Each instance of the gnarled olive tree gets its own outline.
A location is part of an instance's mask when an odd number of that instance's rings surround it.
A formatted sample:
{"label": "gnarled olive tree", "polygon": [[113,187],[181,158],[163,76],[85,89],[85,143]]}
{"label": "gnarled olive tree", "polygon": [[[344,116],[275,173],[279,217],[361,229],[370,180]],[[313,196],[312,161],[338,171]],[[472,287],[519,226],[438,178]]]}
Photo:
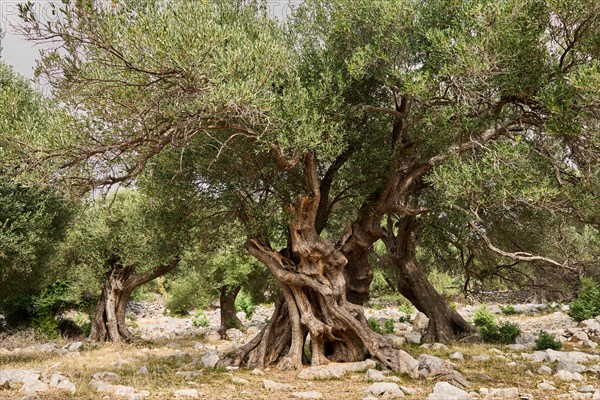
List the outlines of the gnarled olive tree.
{"label": "gnarled olive tree", "polygon": [[[65,9],[65,18],[49,25],[39,25],[28,9],[23,10],[34,40],[60,40],[67,52],[55,52],[46,57],[42,67],[59,98],[72,108],[85,110],[91,126],[78,141],[58,151],[69,171],[88,166],[86,182],[109,184],[133,179],[167,147],[194,159],[195,183],[223,204],[247,228],[247,250],[265,264],[282,289],[272,320],[257,337],[237,352],[235,360],[260,367],[276,364],[283,368],[300,368],[306,341],[310,336],[312,365],[370,357],[398,372],[415,373],[415,360],[369,329],[360,304],[364,299],[372,275],[366,257],[373,243],[385,236],[384,218],[389,214],[418,219],[446,206],[440,201],[419,196],[435,169],[466,154],[485,152],[493,142],[520,143],[544,147],[551,136],[560,147],[574,136],[591,136],[588,121],[597,119],[577,95],[589,90],[581,82],[598,81],[595,38],[598,8],[516,0],[480,3],[377,1],[307,0],[285,27],[270,19],[258,5],[223,0],[214,2],[127,2],[101,9],[82,1]],[[412,258],[414,234],[405,231],[406,245],[398,246],[400,259]],[[449,339],[462,335],[465,330],[440,327],[438,337]],[[576,133],[555,133],[563,126],[577,126]]]}

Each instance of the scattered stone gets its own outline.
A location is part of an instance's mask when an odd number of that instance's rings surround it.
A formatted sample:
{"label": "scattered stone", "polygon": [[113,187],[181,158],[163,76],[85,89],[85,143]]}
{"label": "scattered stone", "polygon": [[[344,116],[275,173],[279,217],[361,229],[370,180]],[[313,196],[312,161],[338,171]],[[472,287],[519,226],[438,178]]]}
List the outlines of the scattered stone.
{"label": "scattered stone", "polygon": [[113,372],[108,372],[104,371],[102,372],[98,372],[92,375],[92,381],[116,381],[119,379],[119,375]]}
{"label": "scattered stone", "polygon": [[422,390],[420,389],[411,388],[403,386],[399,386],[402,391],[407,395],[414,395],[420,392]]}
{"label": "scattered stone", "polygon": [[592,398],[592,400],[600,400],[600,390],[596,390],[593,395]]}
{"label": "scattered stone", "polygon": [[148,367],[145,365],[143,366],[134,373],[137,375],[147,375],[149,372]]}
{"label": "scattered stone", "polygon": [[221,339],[221,335],[216,331],[215,331],[212,330],[205,333],[204,336],[205,339],[210,342],[220,341]]}
{"label": "scattered stone", "polygon": [[215,368],[220,359],[218,354],[214,352],[204,354],[201,358],[201,364],[202,364],[204,368],[211,369]]}
{"label": "scattered stone", "polygon": [[527,345],[532,345],[534,344],[536,340],[536,336],[534,334],[530,333],[521,333],[516,337],[515,342],[516,344]]}
{"label": "scattered stone", "polygon": [[265,373],[261,370],[257,368],[256,368],[251,371],[252,376],[253,375],[258,376],[263,376],[264,374]]}
{"label": "scattered stone", "polygon": [[556,390],[555,384],[553,381],[543,380],[543,382],[537,385],[538,388],[546,390]]}
{"label": "scattered stone", "polygon": [[476,362],[486,362],[490,361],[490,356],[488,355],[482,354],[484,355],[477,355],[472,357],[472,360]]}
{"label": "scattered stone", "polygon": [[429,325],[429,319],[424,313],[420,312],[418,312],[415,317],[412,324],[413,330],[413,332],[417,332],[423,334],[426,332]]}
{"label": "scattered stone", "polygon": [[321,393],[316,391],[308,391],[306,392],[293,392],[292,395],[293,397],[303,399],[323,399],[323,397]]}
{"label": "scattered stone", "polygon": [[376,365],[375,361],[369,359],[361,362],[347,363],[332,363],[325,365],[311,367],[303,369],[298,375],[298,378],[311,380],[318,379],[329,379],[334,378],[338,379],[345,375],[348,372],[363,372],[375,367]]}
{"label": "scattered stone", "polygon": [[41,372],[32,370],[0,370],[0,388],[15,389],[19,387],[28,382],[32,382],[39,381],[41,376]]}
{"label": "scattered stone", "polygon": [[511,344],[506,346],[509,349],[513,351],[522,351],[530,347],[523,344]]}
{"label": "scattered stone", "polygon": [[243,332],[238,329],[234,328],[226,330],[225,334],[225,338],[229,339],[227,340],[238,341],[244,339],[245,335]]}
{"label": "scattered stone", "polygon": [[73,394],[76,392],[76,388],[74,384],[67,379],[67,378],[60,374],[53,374],[50,378],[49,386],[50,384],[50,386],[58,389],[61,390],[67,391]]}
{"label": "scattered stone", "polygon": [[513,398],[517,398],[519,397],[519,393],[518,389],[513,387],[514,388],[491,388],[489,392],[491,396],[494,396],[499,397],[504,399]]}
{"label": "scattered stone", "polygon": [[264,389],[269,390],[290,390],[294,388],[291,385],[285,384],[265,379],[264,381],[263,379],[263,385]]}
{"label": "scattered stone", "polygon": [[41,392],[45,392],[49,390],[49,388],[47,384],[39,380],[31,380],[24,382],[18,392],[28,395],[34,395]]}
{"label": "scattered stone", "polygon": [[448,357],[452,360],[464,360],[464,358],[463,354],[459,352],[454,352],[456,353],[453,353]]}
{"label": "scattered stone", "polygon": [[388,398],[393,398],[404,397],[405,395],[404,393],[396,383],[386,382],[378,382],[373,384],[365,390],[365,393],[377,396],[384,396]]}
{"label": "scattered stone", "polygon": [[407,341],[405,337],[393,335],[394,334],[390,334],[386,336],[394,349],[399,349],[397,350],[403,349]]}
{"label": "scattered stone", "polygon": [[437,370],[430,375],[430,378],[436,381],[449,383],[456,387],[466,389],[470,388],[470,384],[464,377],[461,373],[453,369],[445,369],[441,370]]}
{"label": "scattered stone", "polygon": [[420,346],[421,348],[428,349],[435,351],[449,351],[449,347],[441,343],[436,343],[430,344],[432,343],[427,343]]}
{"label": "scattered stone", "polygon": [[242,378],[236,377],[234,377],[231,379],[232,383],[237,384],[246,384],[251,383],[247,380]]}
{"label": "scattered stone", "polygon": [[593,393],[595,392],[595,388],[593,386],[589,385],[586,385],[579,388],[578,391],[582,393]]}
{"label": "scattered stone", "polygon": [[543,365],[538,369],[537,373],[541,375],[551,375],[553,371],[551,368],[545,365]]}
{"label": "scattered stone", "polygon": [[418,361],[419,365],[419,369],[424,369],[431,373],[443,369],[452,369],[454,365],[438,357],[426,354],[419,355]]}
{"label": "scattered stone", "polygon": [[585,371],[586,367],[582,365],[576,363],[565,361],[559,361],[557,365],[557,371],[565,370],[566,371],[573,373],[580,373]]}
{"label": "scattered stone", "polygon": [[421,333],[413,331],[414,332],[410,332],[405,335],[405,340],[406,338],[407,342],[414,344],[420,344],[422,336]]}
{"label": "scattered stone", "polygon": [[524,360],[541,363],[542,362],[546,359],[546,352],[542,351],[534,351],[536,352],[530,354],[526,353],[522,353],[522,357]]}
{"label": "scattered stone", "polygon": [[554,376],[559,379],[566,382],[571,381],[575,381],[582,382],[583,380],[583,376],[579,373],[575,372],[575,374],[565,370],[559,370]]}
{"label": "scattered stone", "polygon": [[130,400],[139,399],[149,396],[150,393],[147,391],[138,391],[134,388],[130,386],[118,385],[113,385],[100,380],[93,380],[90,385],[98,392],[110,393],[119,396],[128,397]]}
{"label": "scattered stone", "polygon": [[197,390],[195,389],[181,389],[174,391],[175,398],[199,398],[199,394]]}
{"label": "scattered stone", "polygon": [[71,352],[75,352],[79,350],[82,347],[83,343],[84,342],[73,342],[68,346],[67,350]]}
{"label": "scattered stone", "polygon": [[582,352],[578,351],[564,352],[547,349],[546,352],[545,361],[549,362],[562,361],[570,362],[575,363],[584,363],[599,360],[600,356],[596,355],[589,354]]}
{"label": "scattered stone", "polygon": [[187,378],[191,378],[200,376],[202,373],[203,372],[196,370],[192,370],[194,371],[177,371],[176,374],[178,376],[182,376]]}
{"label": "scattered stone", "polygon": [[427,400],[469,400],[470,396],[467,392],[452,385],[446,382],[438,382],[434,387],[432,392],[427,398]]}
{"label": "scattered stone", "polygon": [[[374,369],[369,369],[365,374],[365,378],[367,381],[382,382],[387,381],[385,380],[390,380],[390,378],[395,378],[398,380],[400,379],[396,377],[390,377],[386,376],[384,372]],[[391,379],[394,380],[396,379]]]}

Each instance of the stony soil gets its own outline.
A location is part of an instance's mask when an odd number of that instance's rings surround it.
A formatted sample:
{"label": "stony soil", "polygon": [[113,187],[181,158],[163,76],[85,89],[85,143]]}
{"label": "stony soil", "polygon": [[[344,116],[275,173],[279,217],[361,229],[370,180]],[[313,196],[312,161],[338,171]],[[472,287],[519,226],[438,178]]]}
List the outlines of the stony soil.
{"label": "stony soil", "polygon": [[[63,340],[41,343],[21,336],[3,336],[0,345],[0,399],[176,399],[292,399],[302,395],[321,396],[325,399],[364,399],[374,395],[364,392],[376,381],[387,381],[388,397],[393,393],[408,399],[488,398],[557,399],[600,398],[600,354],[595,349],[600,322],[593,320],[579,326],[559,308],[538,309],[537,305],[527,304],[514,307],[523,313],[513,316],[498,316],[519,323],[524,333],[516,346],[497,346],[481,344],[423,345],[402,341],[414,340],[422,322],[391,307],[366,310],[367,315],[385,324],[388,319],[394,321],[396,337],[399,345],[419,361],[423,377],[416,379],[388,374],[384,376],[374,371],[348,372],[338,379],[300,379],[297,372],[283,372],[274,368],[263,371],[235,370],[211,367],[223,353],[235,348],[245,341],[264,324],[270,313],[269,307],[259,307],[250,321],[244,321],[248,332],[228,331],[231,340],[222,340],[214,333],[218,327],[218,310],[206,311],[209,327],[194,327],[193,318],[176,318],[162,315],[163,310],[155,305],[137,307],[138,317],[131,321],[133,327],[143,339],[132,345],[76,343]],[[458,370],[472,385],[465,391],[451,394],[433,379],[424,377],[435,363]],[[552,332],[566,342],[561,352],[534,352],[531,341],[541,330]],[[468,306],[458,310],[469,319],[476,307]],[[17,377],[14,370],[33,371]],[[499,311],[498,306],[490,305],[491,310]],[[419,357],[424,353],[435,357]]]}

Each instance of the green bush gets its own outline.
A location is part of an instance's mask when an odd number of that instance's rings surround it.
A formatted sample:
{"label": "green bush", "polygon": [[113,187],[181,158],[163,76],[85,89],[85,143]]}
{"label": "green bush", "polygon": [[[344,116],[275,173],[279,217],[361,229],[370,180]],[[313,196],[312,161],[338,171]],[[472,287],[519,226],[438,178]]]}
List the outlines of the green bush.
{"label": "green bush", "polygon": [[506,321],[500,324],[498,328],[499,334],[499,342],[505,344],[514,344],[521,331],[517,324]]}
{"label": "green bush", "polygon": [[473,322],[476,327],[481,328],[486,326],[495,325],[496,323],[496,318],[493,313],[491,313],[487,307],[483,306],[477,309],[474,315]]}
{"label": "green bush", "polygon": [[383,334],[383,330],[379,324],[378,320],[374,318],[370,318],[369,317],[368,322],[372,330],[377,333],[382,334]]}
{"label": "green bush", "polygon": [[494,315],[485,307],[480,307],[475,313],[473,322],[477,328],[479,328],[481,336],[484,342],[491,343],[497,343],[510,344],[515,343],[516,338],[521,332],[521,331],[518,325],[507,321],[498,324]]}
{"label": "green bush", "polygon": [[34,316],[31,322],[31,325],[36,332],[46,337],[51,340],[59,339],[59,325],[53,314],[47,313],[42,314],[38,314]]}
{"label": "green bush", "polygon": [[196,312],[193,318],[192,319],[192,323],[194,327],[209,327],[209,323],[208,319],[204,313],[202,312]]}
{"label": "green bush", "polygon": [[383,328],[385,334],[390,334],[394,332],[394,321],[390,319],[391,320],[386,320],[386,321]]}
{"label": "green bush", "polygon": [[593,318],[600,314],[600,291],[596,282],[589,278],[581,278],[581,285],[577,297],[570,305],[569,315],[577,321],[581,321]]}
{"label": "green bush", "polygon": [[504,306],[500,305],[499,307],[501,311],[504,315],[514,315],[518,314],[518,311],[511,305]]}
{"label": "green bush", "polygon": [[199,290],[202,281],[207,279],[197,272],[193,271],[190,273],[176,277],[169,285],[168,295],[166,301],[166,308],[176,315],[187,315],[189,311],[198,308],[204,308],[210,304],[211,299],[208,290]]}
{"label": "green bush", "polygon": [[243,291],[241,291],[236,298],[235,303],[235,307],[237,312],[243,311],[246,315],[246,319],[250,320],[256,308],[252,301],[252,297]]}
{"label": "green bush", "polygon": [[544,331],[542,331],[535,341],[535,349],[541,351],[548,349],[559,351],[562,347],[562,343],[555,338],[555,337]]}

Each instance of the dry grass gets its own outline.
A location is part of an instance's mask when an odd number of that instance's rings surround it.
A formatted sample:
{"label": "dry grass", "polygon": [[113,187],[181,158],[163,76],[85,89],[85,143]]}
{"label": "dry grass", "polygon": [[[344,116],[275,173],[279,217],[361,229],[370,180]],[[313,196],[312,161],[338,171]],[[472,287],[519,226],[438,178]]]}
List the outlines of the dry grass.
{"label": "dry grass", "polygon": [[[112,371],[120,375],[119,384],[132,386],[139,390],[147,390],[151,392],[149,399],[172,399],[174,390],[188,388],[197,389],[203,399],[217,400],[222,399],[275,400],[292,398],[290,390],[269,392],[262,388],[263,378],[293,385],[296,391],[320,391],[326,399],[361,399],[365,396],[363,391],[369,384],[364,379],[362,374],[351,374],[339,380],[318,381],[310,382],[297,379],[295,372],[285,372],[274,369],[266,371],[264,376],[256,376],[245,370],[229,372],[223,369],[211,370],[202,370],[199,376],[192,378],[178,376],[176,371],[199,370],[199,360],[203,352],[194,348],[194,340],[174,340],[167,343],[151,343],[128,345],[85,345],[80,352],[63,355],[55,354],[18,354],[8,353],[0,354],[0,369],[33,369],[41,371],[47,376],[56,372],[64,374],[78,387],[78,393],[74,395],[56,391],[38,395],[39,400],[96,399],[112,399],[116,396],[97,394],[89,384],[93,374],[100,371]],[[541,365],[522,361],[520,354],[511,353],[505,348],[497,347],[504,355],[498,354],[492,350],[495,346],[483,345],[454,345],[449,350],[433,352],[416,346],[406,349],[415,357],[422,353],[432,354],[447,359],[452,352],[461,351],[466,360],[456,362],[458,368],[471,383],[475,390],[484,387],[518,387],[521,393],[529,393],[537,399],[552,399],[552,393],[535,388],[544,378],[534,373]],[[435,383],[429,380],[412,380],[401,376],[403,385],[422,389],[422,393],[406,398],[413,399],[425,399]],[[0,399],[12,400],[23,398],[16,391],[0,390]],[[472,355],[487,354],[492,358],[489,362],[473,362]],[[599,378],[588,374],[585,384],[600,387]],[[232,384],[231,377],[245,378],[250,384]],[[567,393],[569,385],[555,381],[561,393]],[[146,365],[150,374],[137,376],[136,371]],[[513,359],[518,364],[513,367],[506,366]],[[526,375],[527,370],[534,372],[533,376]]]}

